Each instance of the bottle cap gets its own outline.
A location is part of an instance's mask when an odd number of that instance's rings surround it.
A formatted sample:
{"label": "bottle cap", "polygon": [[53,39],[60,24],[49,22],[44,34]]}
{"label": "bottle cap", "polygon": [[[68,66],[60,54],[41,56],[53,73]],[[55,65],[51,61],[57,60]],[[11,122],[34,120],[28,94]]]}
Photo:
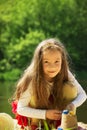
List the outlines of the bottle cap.
{"label": "bottle cap", "polygon": [[64,129],[60,127],[59,126],[57,130],[62,130]]}
{"label": "bottle cap", "polygon": [[69,110],[63,110],[62,114],[63,113],[64,114],[68,114],[69,112]]}

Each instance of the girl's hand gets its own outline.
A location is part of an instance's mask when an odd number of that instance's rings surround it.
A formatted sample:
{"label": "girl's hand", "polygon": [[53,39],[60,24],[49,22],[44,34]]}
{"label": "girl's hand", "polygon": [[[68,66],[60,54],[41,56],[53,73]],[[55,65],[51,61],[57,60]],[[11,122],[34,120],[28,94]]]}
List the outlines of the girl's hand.
{"label": "girl's hand", "polygon": [[75,107],[73,103],[69,103],[71,104],[67,105],[66,109],[70,110],[71,111],[75,110]]}
{"label": "girl's hand", "polygon": [[62,112],[57,110],[47,110],[46,113],[46,118],[52,120],[60,120]]}

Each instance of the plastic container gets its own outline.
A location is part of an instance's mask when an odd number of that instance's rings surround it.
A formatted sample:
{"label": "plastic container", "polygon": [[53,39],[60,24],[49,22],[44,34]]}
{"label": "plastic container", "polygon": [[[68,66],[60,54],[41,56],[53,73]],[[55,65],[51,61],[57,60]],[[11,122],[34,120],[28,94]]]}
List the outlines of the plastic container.
{"label": "plastic container", "polygon": [[77,130],[78,128],[77,122],[77,118],[75,114],[71,114],[73,113],[68,110],[63,110],[62,114],[61,125],[60,127],[64,130]]}

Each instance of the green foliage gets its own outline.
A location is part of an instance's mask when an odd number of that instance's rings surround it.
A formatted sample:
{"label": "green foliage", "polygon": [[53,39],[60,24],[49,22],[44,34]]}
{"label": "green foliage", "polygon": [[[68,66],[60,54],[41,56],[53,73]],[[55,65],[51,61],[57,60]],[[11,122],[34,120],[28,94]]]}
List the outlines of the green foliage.
{"label": "green foliage", "polygon": [[6,81],[14,81],[18,79],[21,75],[21,73],[22,71],[16,68],[11,69],[13,70],[7,71],[4,73],[0,73],[0,77],[1,81],[5,80]]}
{"label": "green foliage", "polygon": [[12,44],[8,47],[7,52],[8,61],[13,64],[13,67],[16,67],[16,64],[18,68],[22,68],[24,67],[29,63],[30,63],[31,60],[33,55],[34,50],[37,44],[43,39],[45,39],[45,37],[43,33],[43,32],[34,31],[34,32],[32,31],[28,34],[27,34],[25,38],[20,38],[17,43],[16,45],[15,43],[14,47]]}
{"label": "green foliage", "polygon": [[[0,1],[0,49],[0,73],[1,71],[0,77],[6,78],[9,79],[8,76],[2,76],[4,75],[11,72],[11,70],[16,69],[17,69],[21,71],[29,64],[32,58],[34,50],[38,43],[42,41],[43,39],[51,37],[56,37],[62,40],[62,41],[65,45],[72,59],[72,61],[77,71],[78,70],[87,70],[87,58],[85,58],[85,57],[87,53],[87,48],[86,44],[87,38],[86,33],[87,35],[87,7],[86,9],[87,2],[86,0],[82,1],[76,0],[46,0],[43,1],[39,0],[22,0],[20,1],[16,0],[14,1],[10,0],[4,1],[6,0],[1,0],[3,1]],[[14,71],[15,75],[16,77],[16,73]]]}
{"label": "green foliage", "polygon": [[86,92],[87,92],[87,71],[86,71],[82,70],[84,71],[77,71],[77,75],[76,73],[77,77],[77,78],[79,82],[83,87]]}

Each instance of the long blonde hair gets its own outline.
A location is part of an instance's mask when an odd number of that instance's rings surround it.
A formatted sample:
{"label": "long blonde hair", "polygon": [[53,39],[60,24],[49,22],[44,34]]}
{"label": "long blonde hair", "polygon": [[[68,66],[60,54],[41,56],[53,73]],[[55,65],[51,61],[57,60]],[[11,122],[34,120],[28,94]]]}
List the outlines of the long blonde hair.
{"label": "long blonde hair", "polygon": [[[42,109],[46,108],[53,107],[53,108],[57,107],[61,109],[62,96],[62,92],[63,84],[64,82],[68,81],[68,70],[69,68],[68,63],[67,54],[66,50],[64,46],[59,40],[52,38],[51,39],[47,39],[43,41],[39,44],[38,45],[36,49],[31,63],[27,69],[25,70],[23,75],[19,81],[18,82],[16,91],[15,96],[16,99],[19,99],[21,94],[29,87],[29,83],[32,82],[33,93],[34,93],[36,105],[37,108],[42,108]],[[49,96],[47,90],[47,82],[45,78],[44,77],[43,69],[42,64],[42,58],[43,52],[47,50],[48,49],[53,49],[51,48],[57,49],[61,52],[62,56],[62,63],[61,70],[56,76],[54,79],[52,95],[53,96],[54,104],[53,103],[51,107],[51,105],[49,100]]]}

